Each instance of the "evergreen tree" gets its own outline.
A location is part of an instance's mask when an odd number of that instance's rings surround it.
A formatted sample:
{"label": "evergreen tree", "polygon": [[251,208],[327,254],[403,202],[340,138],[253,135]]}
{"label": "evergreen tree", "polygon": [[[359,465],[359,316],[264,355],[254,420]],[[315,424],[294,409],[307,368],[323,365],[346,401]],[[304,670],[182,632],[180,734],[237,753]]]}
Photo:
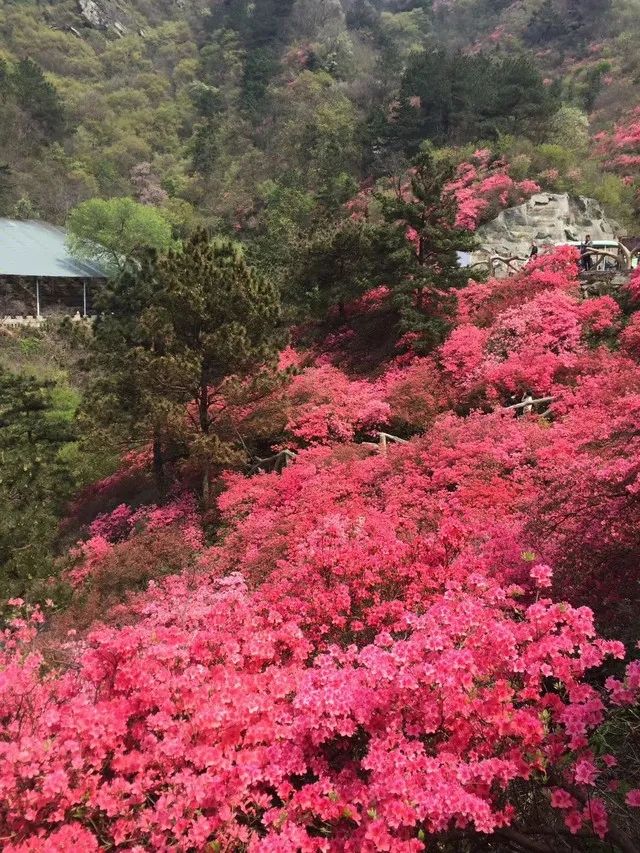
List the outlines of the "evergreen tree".
{"label": "evergreen tree", "polygon": [[156,472],[160,485],[166,476],[165,465],[167,450],[181,449],[202,472],[202,498],[207,501],[211,468],[215,464],[231,464],[244,459],[236,438],[226,422],[223,430],[224,393],[232,393],[233,386],[272,364],[284,340],[280,320],[280,301],[277,289],[249,267],[237,245],[227,241],[212,242],[204,231],[199,231],[179,249],[157,259],[150,255],[140,269],[128,272],[109,288],[96,331],[96,347],[104,373],[87,400],[100,400],[99,409],[84,408],[101,425],[107,426],[117,412],[127,412],[121,420],[122,434],[153,442]]}
{"label": "evergreen tree", "polygon": [[11,170],[8,164],[4,164],[0,163],[0,210],[2,210],[7,197],[12,187],[11,176]]}
{"label": "evergreen tree", "polygon": [[541,6],[533,12],[525,30],[523,36],[525,43],[531,47],[559,40],[567,33],[566,21],[562,17],[553,0],[544,0]]}
{"label": "evergreen tree", "polygon": [[547,120],[557,107],[557,91],[546,87],[541,76],[527,57],[521,56],[497,59],[481,54],[448,53],[444,50],[426,50],[414,56],[402,78],[398,102],[386,124],[386,146],[415,156],[425,138],[440,145],[463,144],[480,139],[495,139],[506,133],[524,133],[535,137],[541,133]]}
{"label": "evergreen tree", "polygon": [[41,68],[28,57],[18,62],[11,75],[11,88],[18,105],[32,117],[46,135],[52,139],[58,139],[64,134],[66,121],[62,102],[54,85],[46,79]]}
{"label": "evergreen tree", "polygon": [[388,225],[349,221],[336,226],[329,227],[315,235],[300,254],[295,270],[289,280],[286,295],[298,308],[303,317],[310,313],[322,318],[331,306],[337,306],[340,315],[344,314],[345,303],[357,298],[367,291],[382,284],[393,285],[410,263],[411,248],[400,229]]}
{"label": "evergreen tree", "polygon": [[408,233],[415,246],[410,263],[393,286],[394,300],[401,317],[402,331],[419,333],[427,349],[439,343],[448,326],[448,315],[453,304],[452,291],[467,284],[468,272],[460,267],[458,252],[472,251],[476,244],[473,233],[456,226],[457,204],[455,197],[445,189],[455,176],[456,164],[450,157],[437,153],[430,145],[425,145],[411,172],[410,189],[401,187],[393,197],[381,196],[385,219],[390,223],[400,223],[400,228]]}
{"label": "evergreen tree", "polygon": [[523,34],[524,43],[533,47],[554,43],[580,49],[584,48],[593,38],[601,38],[610,25],[612,9],[612,0],[544,0],[541,6],[534,11]]}
{"label": "evergreen tree", "polygon": [[80,417],[92,444],[99,443],[122,451],[151,442],[153,453],[153,468],[158,492],[163,495],[167,484],[167,458],[170,452],[170,443],[166,425],[168,412],[182,397],[148,383],[139,369],[139,361],[147,351],[151,352],[158,346],[140,320],[159,300],[159,285],[156,275],[157,258],[154,250],[148,250],[139,259],[137,264],[129,266],[123,273],[109,283],[96,300],[98,316],[95,326],[90,366],[96,377],[84,396]]}
{"label": "evergreen tree", "polygon": [[56,413],[52,394],[53,386],[25,376],[14,375],[0,368],[0,500],[3,509],[0,515],[0,598],[28,595],[36,581],[49,575],[52,569],[52,550],[64,504],[70,498],[74,483],[68,464],[61,455],[61,451],[76,437],[73,423]]}
{"label": "evergreen tree", "polygon": [[0,58],[0,101],[5,102],[9,96],[11,82],[10,77],[10,73],[8,64],[5,59]]}
{"label": "evergreen tree", "polygon": [[265,116],[267,109],[267,95],[269,84],[280,67],[280,54],[288,30],[287,26],[294,0],[262,0],[256,3],[245,0],[226,0],[221,4],[212,4],[208,28],[214,33],[218,30],[232,30],[237,32],[245,52],[242,85],[242,94],[240,102],[243,110],[256,122]]}

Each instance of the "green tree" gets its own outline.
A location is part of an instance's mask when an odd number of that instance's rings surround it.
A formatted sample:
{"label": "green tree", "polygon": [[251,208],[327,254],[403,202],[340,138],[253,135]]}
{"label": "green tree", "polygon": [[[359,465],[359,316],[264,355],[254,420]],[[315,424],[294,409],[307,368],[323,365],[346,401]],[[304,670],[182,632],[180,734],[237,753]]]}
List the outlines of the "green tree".
{"label": "green tree", "polygon": [[374,287],[384,284],[390,286],[399,283],[402,271],[410,267],[412,250],[401,229],[387,225],[348,221],[335,226],[330,226],[316,233],[304,248],[289,278],[286,296],[296,306],[303,317],[310,313],[322,318],[330,307],[337,306],[340,316],[344,315],[345,303],[355,299]]}
{"label": "green tree", "polygon": [[586,151],[589,143],[589,121],[587,115],[575,106],[563,105],[552,118],[550,130],[550,142],[560,146],[570,151]]}
{"label": "green tree", "polygon": [[73,421],[55,410],[52,383],[42,383],[28,376],[14,375],[0,368],[0,499],[3,509],[0,515],[0,598],[29,595],[37,582],[52,572],[53,547],[64,505],[73,492],[74,478],[61,452],[76,438]]}
{"label": "green tree", "polygon": [[400,314],[402,331],[419,333],[427,349],[440,342],[448,327],[448,316],[453,304],[453,292],[467,284],[468,272],[460,267],[458,252],[470,252],[477,246],[473,233],[456,226],[458,207],[454,195],[445,189],[456,175],[456,164],[452,157],[425,145],[411,172],[410,191],[399,187],[395,194],[379,197],[386,220],[395,227],[399,227],[404,231],[409,229],[415,245],[410,261],[393,284],[394,301]]}
{"label": "green tree", "polygon": [[3,209],[10,191],[13,185],[11,179],[11,170],[8,164],[4,164],[0,163],[0,210]]}
{"label": "green tree", "polygon": [[10,88],[18,105],[36,121],[46,135],[53,139],[59,139],[64,135],[66,124],[65,114],[61,98],[53,84],[46,79],[41,68],[30,59],[26,58],[19,61],[10,76]]}
{"label": "green tree", "polygon": [[545,86],[542,77],[527,57],[519,56],[496,59],[483,54],[472,55],[440,49],[422,51],[411,59],[402,78],[399,97],[386,128],[387,145],[412,155],[416,154],[422,141],[426,139],[440,145],[463,144],[481,139],[495,139],[505,134],[517,132],[534,136],[542,132],[549,117],[557,107],[557,91]]}
{"label": "green tree", "polygon": [[147,384],[138,367],[142,353],[153,349],[154,343],[141,322],[142,316],[155,304],[159,294],[159,284],[155,274],[157,259],[155,250],[145,250],[132,265],[113,278],[96,298],[97,317],[89,361],[93,380],[85,392],[79,415],[89,444],[109,447],[119,454],[136,446],[152,445],[154,474],[158,493],[163,494],[167,485],[167,459],[169,443],[166,427],[168,414],[176,400],[168,388],[162,389]]}
{"label": "green tree", "polygon": [[135,255],[148,248],[163,251],[168,250],[172,242],[171,226],[164,216],[156,209],[139,203],[130,198],[115,198],[110,200],[92,199],[82,203],[71,211],[67,225],[69,234],[68,243],[70,251],[79,258],[96,261],[104,265],[107,270],[123,270]]}
{"label": "green tree", "polygon": [[215,464],[228,464],[243,460],[242,443],[225,416],[225,397],[235,393],[238,383],[248,382],[264,368],[271,367],[284,339],[280,319],[280,301],[277,289],[248,266],[238,246],[228,241],[211,241],[203,230],[197,232],[180,247],[157,259],[151,256],[137,269],[128,271],[107,288],[102,315],[96,327],[96,343],[103,369],[101,378],[88,400],[101,400],[100,409],[89,413],[104,425],[117,413],[124,413],[133,436],[153,442],[157,476],[164,478],[167,449],[181,448],[201,473],[201,495],[207,502],[211,471]]}

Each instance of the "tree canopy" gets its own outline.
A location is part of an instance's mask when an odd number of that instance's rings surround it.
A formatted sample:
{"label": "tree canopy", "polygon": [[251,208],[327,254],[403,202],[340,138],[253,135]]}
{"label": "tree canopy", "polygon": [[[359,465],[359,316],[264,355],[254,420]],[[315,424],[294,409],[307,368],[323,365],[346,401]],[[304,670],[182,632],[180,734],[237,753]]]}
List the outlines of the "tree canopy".
{"label": "tree canopy", "polygon": [[157,210],[128,198],[116,198],[108,200],[94,199],[82,203],[71,212],[67,224],[69,235],[69,249],[79,258],[98,261],[110,270],[123,270],[136,254],[150,248],[159,251],[165,251],[171,246],[172,240],[171,226],[165,217]]}

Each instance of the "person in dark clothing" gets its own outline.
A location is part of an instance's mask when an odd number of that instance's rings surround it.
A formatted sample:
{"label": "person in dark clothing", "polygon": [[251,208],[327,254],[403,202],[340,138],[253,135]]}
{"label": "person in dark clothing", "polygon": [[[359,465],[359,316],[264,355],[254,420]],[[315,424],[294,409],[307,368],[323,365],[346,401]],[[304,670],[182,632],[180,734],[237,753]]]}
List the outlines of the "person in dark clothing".
{"label": "person in dark clothing", "polygon": [[529,260],[533,260],[537,257],[539,253],[539,249],[537,243],[533,240],[530,249]]}
{"label": "person in dark clothing", "polygon": [[593,259],[590,253],[593,249],[593,243],[590,235],[586,235],[584,243],[580,247],[580,254],[581,266],[583,270],[588,271],[592,269],[593,265]]}

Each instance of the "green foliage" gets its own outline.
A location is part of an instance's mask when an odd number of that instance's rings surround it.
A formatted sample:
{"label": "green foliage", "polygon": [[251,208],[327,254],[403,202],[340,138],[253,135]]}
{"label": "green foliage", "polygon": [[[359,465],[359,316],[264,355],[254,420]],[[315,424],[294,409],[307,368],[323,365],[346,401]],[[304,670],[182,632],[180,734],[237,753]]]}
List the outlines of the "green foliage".
{"label": "green foliage", "polygon": [[544,0],[541,6],[533,11],[523,34],[524,42],[530,46],[548,45],[553,42],[563,46],[570,45],[574,47],[586,44],[592,39],[602,35],[603,23],[611,16],[612,0]]}
{"label": "green foliage", "polygon": [[0,499],[3,509],[0,518],[0,599],[28,594],[52,572],[53,551],[59,520],[66,501],[71,497],[75,483],[72,467],[64,454],[76,437],[72,414],[74,401],[65,399],[55,385],[22,375],[14,375],[0,367]]}
{"label": "green foliage", "polygon": [[412,249],[401,229],[384,223],[378,224],[348,221],[315,234],[301,253],[291,276],[288,281],[286,294],[289,301],[296,305],[303,318],[311,314],[322,318],[333,305],[342,313],[346,303],[358,297],[376,286],[398,284],[401,279],[402,271],[411,266]]}
{"label": "green foliage", "polygon": [[8,164],[4,164],[0,163],[0,213],[3,209],[6,201],[9,195],[9,192],[12,186],[11,179],[11,170]]}
{"label": "green foliage", "polygon": [[391,224],[399,223],[402,230],[411,229],[415,237],[415,253],[411,253],[409,263],[395,282],[391,282],[394,301],[401,318],[401,331],[420,334],[424,349],[430,349],[441,341],[448,326],[448,315],[453,306],[452,291],[467,284],[469,271],[460,268],[457,252],[471,251],[476,247],[475,238],[469,231],[456,226],[457,204],[454,196],[444,189],[456,175],[456,162],[449,154],[436,151],[426,143],[411,172],[410,191],[402,191],[395,195],[380,197],[385,218]]}
{"label": "green foliage", "polygon": [[17,200],[11,212],[13,218],[20,220],[38,219],[38,213],[30,199],[26,195]]}
{"label": "green foliage", "polygon": [[41,68],[30,59],[26,58],[18,62],[9,78],[10,93],[14,96],[19,107],[29,114],[47,137],[54,139],[61,137],[65,129],[65,116],[61,100],[55,88],[45,77]]}
{"label": "green foliage", "polygon": [[72,211],[68,219],[69,243],[70,251],[79,258],[98,261],[108,269],[115,270],[124,268],[134,255],[149,247],[163,252],[170,247],[172,240],[171,227],[166,218],[156,209],[136,202],[129,198],[117,198],[108,200],[94,199],[84,202]]}
{"label": "green foliage", "polygon": [[440,49],[423,51],[411,60],[403,76],[398,103],[391,106],[391,116],[387,124],[386,133],[388,144],[414,155],[423,140],[428,139],[437,144],[461,144],[480,139],[493,139],[516,130],[526,135],[539,136],[546,122],[557,107],[557,100],[554,92],[545,87],[541,76],[528,58],[517,56],[497,60],[484,54],[470,55],[460,52],[452,53]]}
{"label": "green foliage", "polygon": [[[84,405],[85,416],[110,430],[118,421],[130,440],[153,441],[156,475],[161,489],[167,453],[184,453],[202,468],[202,497],[207,499],[210,464],[230,464],[243,458],[236,436],[229,437],[228,423],[222,432],[220,394],[251,375],[271,366],[284,341],[280,321],[280,300],[276,288],[248,266],[239,247],[228,241],[211,241],[204,231],[198,231],[179,248],[157,259],[150,253],[138,267],[128,270],[107,288],[101,307],[103,312],[96,328],[96,365],[102,370]],[[185,404],[191,407],[189,419],[184,416]]]}
{"label": "green foliage", "polygon": [[[197,210],[196,220],[221,233],[234,233],[272,254],[265,234],[273,211],[264,212],[259,187],[267,180],[314,200],[313,220],[325,229],[340,218],[340,208],[362,178],[397,172],[427,138],[443,146],[489,140],[498,145],[505,135],[574,146],[567,114],[561,129],[553,118],[560,86],[567,101],[588,111],[604,107],[613,118],[630,94],[609,88],[609,76],[638,77],[632,49],[638,9],[626,0],[593,0],[551,0],[514,6],[505,0],[456,0],[455,8],[425,0],[232,0],[212,3],[204,16],[193,7],[134,0],[122,15],[128,31],[122,37],[80,26],[73,0],[46,5],[27,0],[0,6],[0,162],[10,166],[12,186],[0,194],[0,212],[10,214],[18,199],[27,199],[42,218],[63,224],[70,210],[90,198],[138,197],[133,176],[143,163],[161,178],[171,211]],[[197,221],[177,216],[176,232],[182,237]],[[588,44],[615,37],[601,53]],[[530,57],[521,52],[528,43],[535,52]],[[575,125],[581,143],[585,128]],[[545,75],[558,85],[543,85]],[[572,50],[584,58],[573,63]]]}
{"label": "green foliage", "polygon": [[581,110],[576,107],[564,104],[553,117],[551,124],[550,142],[554,143],[570,151],[586,152],[589,142],[589,123],[588,116]]}
{"label": "green foliage", "polygon": [[33,122],[35,131],[39,132],[47,141],[62,138],[66,128],[66,120],[64,108],[60,97],[55,87],[45,76],[41,67],[29,58],[23,58],[14,65],[10,65],[0,58],[0,104],[14,103]]}

